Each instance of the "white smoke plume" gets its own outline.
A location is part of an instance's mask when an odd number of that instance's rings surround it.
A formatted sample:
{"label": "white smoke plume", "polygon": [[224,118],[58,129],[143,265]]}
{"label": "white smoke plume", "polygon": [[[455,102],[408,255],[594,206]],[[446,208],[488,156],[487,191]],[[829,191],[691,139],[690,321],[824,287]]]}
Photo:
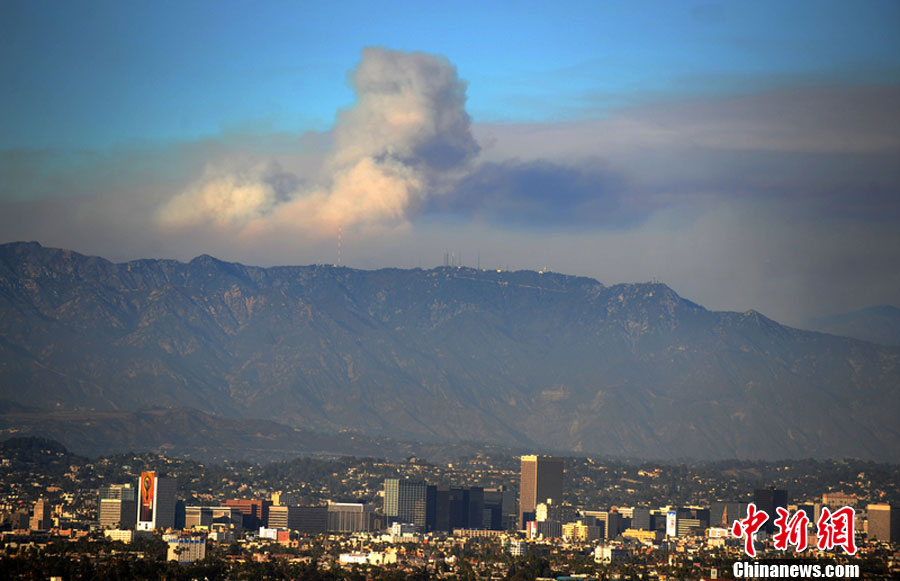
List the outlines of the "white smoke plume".
{"label": "white smoke plume", "polygon": [[339,113],[334,131],[334,150],[326,160],[318,179],[301,179],[273,164],[258,164],[227,172],[210,168],[197,184],[167,201],[157,213],[157,222],[167,230],[207,226],[253,236],[272,227],[301,229],[306,235],[332,235],[337,227],[368,226],[390,226],[405,223],[410,210],[438,189],[440,180],[465,164],[480,150],[470,131],[470,119],[465,110],[466,84],[458,78],[456,69],[446,58],[420,53],[408,53],[377,48],[364,48],[359,66],[349,75],[357,100],[352,108]]}

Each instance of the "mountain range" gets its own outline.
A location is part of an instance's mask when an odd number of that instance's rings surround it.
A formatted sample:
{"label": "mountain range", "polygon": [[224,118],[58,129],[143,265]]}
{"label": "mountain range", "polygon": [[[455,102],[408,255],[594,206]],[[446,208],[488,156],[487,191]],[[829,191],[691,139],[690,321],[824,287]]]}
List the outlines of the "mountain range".
{"label": "mountain range", "polygon": [[784,326],[756,312],[718,312],[705,309],[660,283],[604,285],[589,278],[534,271],[488,271],[464,268],[358,270],[331,266],[252,267],[201,256],[187,263],[152,259],[119,263],[32,243],[0,244],[0,399],[4,400],[3,429],[16,430],[15,414],[30,413],[29,433],[37,434],[35,414],[132,412],[146,408],[192,409],[222,420],[266,420],[296,430],[435,442],[483,441],[506,446],[653,458],[737,458],[850,457],[896,461],[900,448],[900,348]]}
{"label": "mountain range", "polygon": [[808,324],[808,328],[832,334],[841,335],[887,345],[900,346],[900,308],[889,305],[880,305],[852,312],[831,315],[812,319]]}

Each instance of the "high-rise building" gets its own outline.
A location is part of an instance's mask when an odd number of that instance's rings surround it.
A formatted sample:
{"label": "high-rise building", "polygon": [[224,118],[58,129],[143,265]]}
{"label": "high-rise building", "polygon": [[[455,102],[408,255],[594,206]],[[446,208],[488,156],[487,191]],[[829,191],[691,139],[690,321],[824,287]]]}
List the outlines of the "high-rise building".
{"label": "high-rise building", "polygon": [[502,530],[510,530],[516,527],[518,519],[515,492],[504,487],[494,489],[484,489],[484,509],[483,524],[485,529]]}
{"label": "high-rise building", "polygon": [[114,485],[99,488],[98,507],[99,511],[98,518],[101,528],[126,529],[135,527],[137,515],[137,489],[130,484]]}
{"label": "high-rise building", "polygon": [[[730,528],[735,520],[741,520],[747,516],[747,502],[727,501],[714,501],[710,507],[710,514],[709,525],[712,527],[719,527]],[[770,514],[770,518],[777,518],[777,515],[773,517]]]}
{"label": "high-rise building", "polygon": [[643,507],[635,507],[632,512],[631,528],[637,530],[651,531],[654,528],[650,509]]}
{"label": "high-rise building", "polygon": [[29,510],[19,510],[5,516],[6,521],[13,530],[27,530],[30,526],[31,515]]}
{"label": "high-rise building", "polygon": [[479,487],[474,487],[467,490],[466,503],[466,528],[473,529],[481,529],[490,527],[490,522],[485,523],[485,493],[483,488]]}
{"label": "high-rise building", "polygon": [[764,511],[770,516],[763,526],[763,530],[768,534],[773,534],[775,530],[775,520],[778,516],[775,508],[779,507],[787,509],[788,503],[788,492],[785,490],[781,490],[772,487],[765,489],[758,489],[754,490],[754,503],[757,509]]}
{"label": "high-rise building", "polygon": [[[433,525],[429,515],[426,530],[452,531],[456,529],[491,529],[495,518],[498,529],[502,518],[502,494],[495,491],[485,491],[482,487],[464,488],[452,488],[439,485],[434,492],[434,512]],[[430,507],[430,501],[425,504]],[[430,495],[429,491],[425,493]]]}
{"label": "high-rise building", "polygon": [[867,506],[868,524],[868,539],[891,543],[900,543],[900,508],[891,506],[888,504],[870,504]]}
{"label": "high-rise building", "polygon": [[302,533],[319,533],[326,532],[328,525],[328,506],[287,506],[281,505],[269,507],[268,528],[293,530]]}
{"label": "high-rise building", "polygon": [[244,515],[239,508],[228,506],[185,506],[185,522],[183,526],[185,530],[196,529],[211,529],[226,530],[239,533],[243,531]]}
{"label": "high-rise building", "polygon": [[99,489],[99,499],[108,499],[131,500],[136,502],[137,498],[137,491],[130,482],[125,484],[106,486]]}
{"label": "high-rise building", "polygon": [[521,460],[521,474],[519,498],[519,513],[520,527],[524,527],[525,520],[531,520],[525,515],[532,515],[538,503],[545,502],[549,499],[553,502],[561,503],[563,494],[563,478],[564,464],[561,458],[546,457],[533,455],[522,455]]}
{"label": "high-rise building", "polygon": [[282,492],[276,492],[271,494],[271,504],[277,506],[296,506],[300,504],[300,498],[297,494]]}
{"label": "high-rise building", "polygon": [[710,510],[706,508],[694,507],[687,507],[671,508],[667,514],[667,535],[680,537],[692,534],[699,534],[706,530],[710,525]]}
{"label": "high-rise building", "polygon": [[268,526],[268,513],[269,509],[272,505],[272,501],[268,500],[230,499],[225,501],[224,505],[238,509],[243,515],[243,528],[250,530],[255,530],[261,527]]}
{"label": "high-rise building", "polygon": [[390,525],[394,522],[409,523],[415,525],[420,531],[433,530],[435,523],[437,492],[437,487],[428,485],[423,481],[414,481],[393,478],[384,480],[384,512]]}
{"label": "high-rise building", "polygon": [[822,507],[821,503],[808,503],[804,504],[798,505],[798,511],[804,512],[811,523],[816,523],[821,513],[821,509]]}
{"label": "high-rise building", "polygon": [[300,506],[296,508],[299,514],[297,525],[293,529],[300,533],[307,534],[315,534],[327,532],[328,518],[328,506]]}
{"label": "high-rise building", "polygon": [[435,512],[433,530],[442,531],[451,531],[451,516],[450,512],[451,498],[451,488],[444,486],[437,486],[435,492]]}
{"label": "high-rise building", "polygon": [[268,528],[277,529],[290,530],[292,522],[291,516],[291,506],[285,505],[276,505],[269,508]]}
{"label": "high-rise building", "polygon": [[605,536],[602,526],[587,524],[582,520],[568,523],[562,525],[562,536],[581,542],[588,542],[601,539]]}
{"label": "high-rise building", "polygon": [[[581,522],[586,525],[596,526],[599,527],[601,538],[610,539],[614,539],[627,528],[626,524],[627,520],[616,510],[605,511],[595,510],[583,510],[581,513]],[[569,522],[575,519],[564,511],[562,515],[565,520]]]}
{"label": "high-rise building", "polygon": [[50,514],[51,510],[49,505],[44,499],[40,499],[34,503],[33,512],[29,524],[29,529],[34,530],[49,530],[52,526],[52,520]]}
{"label": "high-rise building", "polygon": [[[483,515],[479,514],[473,519],[474,507],[471,507],[471,490],[463,488],[451,488],[440,486],[435,493],[435,513],[433,530],[450,531],[457,529],[481,528],[481,522]],[[477,490],[480,496],[479,511],[483,509],[483,492],[481,488],[473,490]],[[477,521],[474,525],[470,519]]]}
{"label": "high-rise building", "polygon": [[208,528],[212,525],[213,519],[212,507],[200,506],[186,506],[185,530],[190,530],[200,528]]}
{"label": "high-rise building", "polygon": [[142,472],[138,485],[139,497],[137,512],[137,530],[151,530],[171,528],[175,527],[176,497],[177,481],[173,478],[162,477],[152,472]]}
{"label": "high-rise building", "polygon": [[327,507],[328,525],[328,531],[345,533],[373,531],[381,528],[381,519],[375,514],[372,506],[362,502],[329,502]]}

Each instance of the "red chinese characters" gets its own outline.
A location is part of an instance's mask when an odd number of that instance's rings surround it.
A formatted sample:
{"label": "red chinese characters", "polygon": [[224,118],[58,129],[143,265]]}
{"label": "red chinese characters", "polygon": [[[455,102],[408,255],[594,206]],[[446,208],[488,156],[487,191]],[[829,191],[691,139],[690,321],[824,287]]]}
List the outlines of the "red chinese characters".
{"label": "red chinese characters", "polygon": [[[817,528],[816,547],[820,550],[830,550],[840,547],[849,555],[855,555],[857,551],[854,536],[854,522],[855,514],[852,507],[847,506],[833,512],[827,507],[823,507],[821,515],[816,524]],[[772,538],[775,550],[785,551],[793,545],[795,552],[804,552],[808,547],[808,527],[811,521],[804,511],[799,511],[793,515],[783,507],[776,507],[777,515],[774,524],[777,530]],[[765,511],[757,510],[755,504],[749,503],[746,519],[734,521],[731,532],[735,538],[744,538],[746,555],[755,557],[756,553],[753,541],[755,535],[768,520],[769,516]]]}
{"label": "red chinese characters", "polygon": [[754,536],[757,532],[768,519],[769,515],[764,511],[758,511],[754,503],[749,503],[747,517],[744,519],[734,521],[732,528],[732,535],[737,538],[745,537],[745,551],[748,556],[755,557],[756,553],[753,541]]}
{"label": "red chinese characters", "polygon": [[823,507],[820,517],[817,522],[817,548],[821,550],[830,550],[840,545],[848,555],[855,555],[857,551],[854,536],[854,520],[855,514],[852,507],[846,506],[832,513],[827,507]]}
{"label": "red chinese characters", "polygon": [[779,516],[775,519],[774,523],[778,530],[773,537],[775,549],[784,551],[788,549],[788,545],[794,545],[796,552],[802,552],[807,548],[808,544],[807,528],[810,521],[805,512],[799,511],[791,517],[790,512],[781,507],[777,507],[776,511]]}

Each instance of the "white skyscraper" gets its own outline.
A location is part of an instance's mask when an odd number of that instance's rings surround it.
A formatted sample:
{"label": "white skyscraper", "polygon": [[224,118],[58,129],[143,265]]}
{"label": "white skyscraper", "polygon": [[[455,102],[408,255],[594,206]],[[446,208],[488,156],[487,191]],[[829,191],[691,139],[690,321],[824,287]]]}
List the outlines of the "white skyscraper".
{"label": "white skyscraper", "polygon": [[149,530],[173,528],[175,524],[175,513],[177,481],[173,478],[160,477],[154,472],[142,472],[138,486],[139,498],[137,513],[137,530]]}

